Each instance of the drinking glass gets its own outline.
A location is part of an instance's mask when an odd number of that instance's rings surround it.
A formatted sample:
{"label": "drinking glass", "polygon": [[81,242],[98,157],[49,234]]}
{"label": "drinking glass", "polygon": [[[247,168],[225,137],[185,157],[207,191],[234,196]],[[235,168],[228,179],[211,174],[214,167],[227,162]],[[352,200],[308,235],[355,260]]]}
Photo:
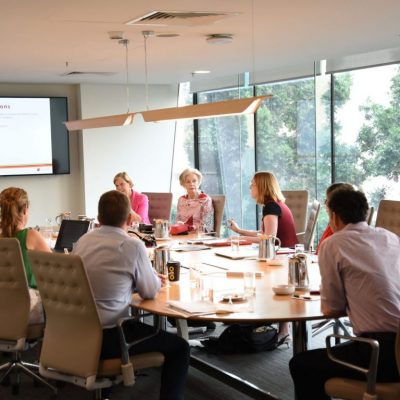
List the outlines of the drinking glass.
{"label": "drinking glass", "polygon": [[230,238],[231,244],[231,251],[234,252],[239,252],[240,250],[240,238],[239,236],[235,236]]}
{"label": "drinking glass", "polygon": [[243,275],[244,285],[244,293],[246,297],[250,297],[254,295],[256,290],[255,279],[255,273],[252,271],[245,271]]}
{"label": "drinking glass", "polygon": [[295,254],[302,253],[304,253],[305,250],[304,245],[305,244],[295,244]]}
{"label": "drinking glass", "polygon": [[206,232],[205,225],[203,224],[199,224],[199,225],[197,229],[197,237],[199,238],[203,238],[205,236]]}

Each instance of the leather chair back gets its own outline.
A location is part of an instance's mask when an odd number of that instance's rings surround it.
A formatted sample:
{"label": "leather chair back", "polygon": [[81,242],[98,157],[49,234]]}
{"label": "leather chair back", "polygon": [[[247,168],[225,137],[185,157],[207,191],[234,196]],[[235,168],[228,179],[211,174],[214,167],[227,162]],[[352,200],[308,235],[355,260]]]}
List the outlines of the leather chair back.
{"label": "leather chair back", "polygon": [[376,222],[376,227],[381,227],[386,229],[400,236],[400,201],[388,200],[381,200],[378,208]]}
{"label": "leather chair back", "polygon": [[223,218],[225,201],[225,195],[211,195],[212,202],[214,210],[214,227],[215,235],[219,238],[220,234]]}
{"label": "leather chair back", "polygon": [[292,212],[294,218],[296,233],[300,233],[305,232],[307,215],[308,201],[309,194],[307,190],[286,190],[282,192],[286,200],[286,204]]}
{"label": "leather chair back", "polygon": [[29,251],[28,254],[42,300],[46,315],[46,326],[40,360],[41,367],[84,378],[96,376],[97,372],[102,341],[102,328],[89,282],[81,260],[79,256],[35,251]]}
{"label": "leather chair back", "polygon": [[149,203],[149,217],[150,223],[154,224],[154,219],[160,219],[169,220],[170,218],[173,195],[171,192],[142,192],[148,197]]}
{"label": "leather chair back", "polygon": [[30,306],[30,299],[28,285],[21,251],[19,241],[15,238],[0,238],[0,339],[5,340],[17,341],[27,336]]}

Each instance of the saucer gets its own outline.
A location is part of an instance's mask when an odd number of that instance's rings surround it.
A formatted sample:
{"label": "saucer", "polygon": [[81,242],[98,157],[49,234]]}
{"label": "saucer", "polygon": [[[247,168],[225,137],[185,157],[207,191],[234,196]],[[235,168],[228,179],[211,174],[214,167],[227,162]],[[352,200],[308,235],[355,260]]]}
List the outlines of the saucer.
{"label": "saucer", "polygon": [[239,302],[243,302],[247,300],[244,294],[242,293],[233,293],[231,294],[225,294],[222,299],[221,302],[225,302],[224,303],[228,302],[229,304],[230,300],[232,303]]}
{"label": "saucer", "polygon": [[295,291],[295,287],[292,285],[276,285],[278,286],[274,286],[272,289],[276,295],[290,295],[294,293]]}

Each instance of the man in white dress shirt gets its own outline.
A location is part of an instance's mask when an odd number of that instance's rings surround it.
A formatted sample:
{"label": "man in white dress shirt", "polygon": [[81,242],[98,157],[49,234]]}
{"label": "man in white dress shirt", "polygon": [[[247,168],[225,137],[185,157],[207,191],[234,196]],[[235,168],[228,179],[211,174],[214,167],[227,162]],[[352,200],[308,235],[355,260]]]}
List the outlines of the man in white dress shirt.
{"label": "man in white dress shirt", "polygon": [[[131,219],[129,199],[123,194],[115,190],[104,193],[101,197],[98,206],[98,217],[101,227],[92,231],[81,237],[73,252],[81,257],[90,281],[103,329],[102,359],[114,358],[120,355],[120,348],[117,324],[119,318],[129,316],[129,310],[132,292],[136,291],[143,299],[150,299],[155,297],[161,286],[160,279],[153,270],[145,247],[141,241],[130,237],[127,232]],[[161,380],[160,399],[165,400],[176,400],[183,399],[183,392],[189,364],[189,345],[181,338],[161,330],[158,334],[132,347],[131,354],[137,354],[146,352],[157,351],[163,353],[165,357]],[[128,342],[153,333],[154,327],[135,321],[129,321],[126,332]]]}
{"label": "man in white dress shirt", "polygon": [[[362,192],[351,190],[339,189],[333,192],[327,204],[330,225],[334,233],[322,243],[319,253],[319,264],[321,276],[321,305],[324,315],[333,317],[347,313],[352,324],[355,335],[374,339],[379,342],[379,359],[377,379],[380,382],[400,381],[395,358],[395,340],[400,318],[400,237],[384,229],[371,227],[365,222],[368,208],[367,200]],[[328,360],[326,349],[317,349],[298,354],[290,362],[290,371],[292,375],[298,400],[308,399],[319,400],[329,399],[324,390],[324,384],[330,377],[344,377],[365,380],[365,375]],[[339,359],[365,367],[369,365],[370,348],[368,344],[357,342],[347,342],[333,348],[333,352]]]}

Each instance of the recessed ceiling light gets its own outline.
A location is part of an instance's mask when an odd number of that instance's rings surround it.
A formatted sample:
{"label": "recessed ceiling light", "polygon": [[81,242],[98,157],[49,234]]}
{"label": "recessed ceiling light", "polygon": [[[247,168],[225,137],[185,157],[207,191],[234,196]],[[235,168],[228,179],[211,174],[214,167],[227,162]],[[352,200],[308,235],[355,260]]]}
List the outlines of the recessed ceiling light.
{"label": "recessed ceiling light", "polygon": [[199,74],[208,74],[211,72],[208,70],[195,70],[197,71],[193,71],[192,74],[193,76]]}

